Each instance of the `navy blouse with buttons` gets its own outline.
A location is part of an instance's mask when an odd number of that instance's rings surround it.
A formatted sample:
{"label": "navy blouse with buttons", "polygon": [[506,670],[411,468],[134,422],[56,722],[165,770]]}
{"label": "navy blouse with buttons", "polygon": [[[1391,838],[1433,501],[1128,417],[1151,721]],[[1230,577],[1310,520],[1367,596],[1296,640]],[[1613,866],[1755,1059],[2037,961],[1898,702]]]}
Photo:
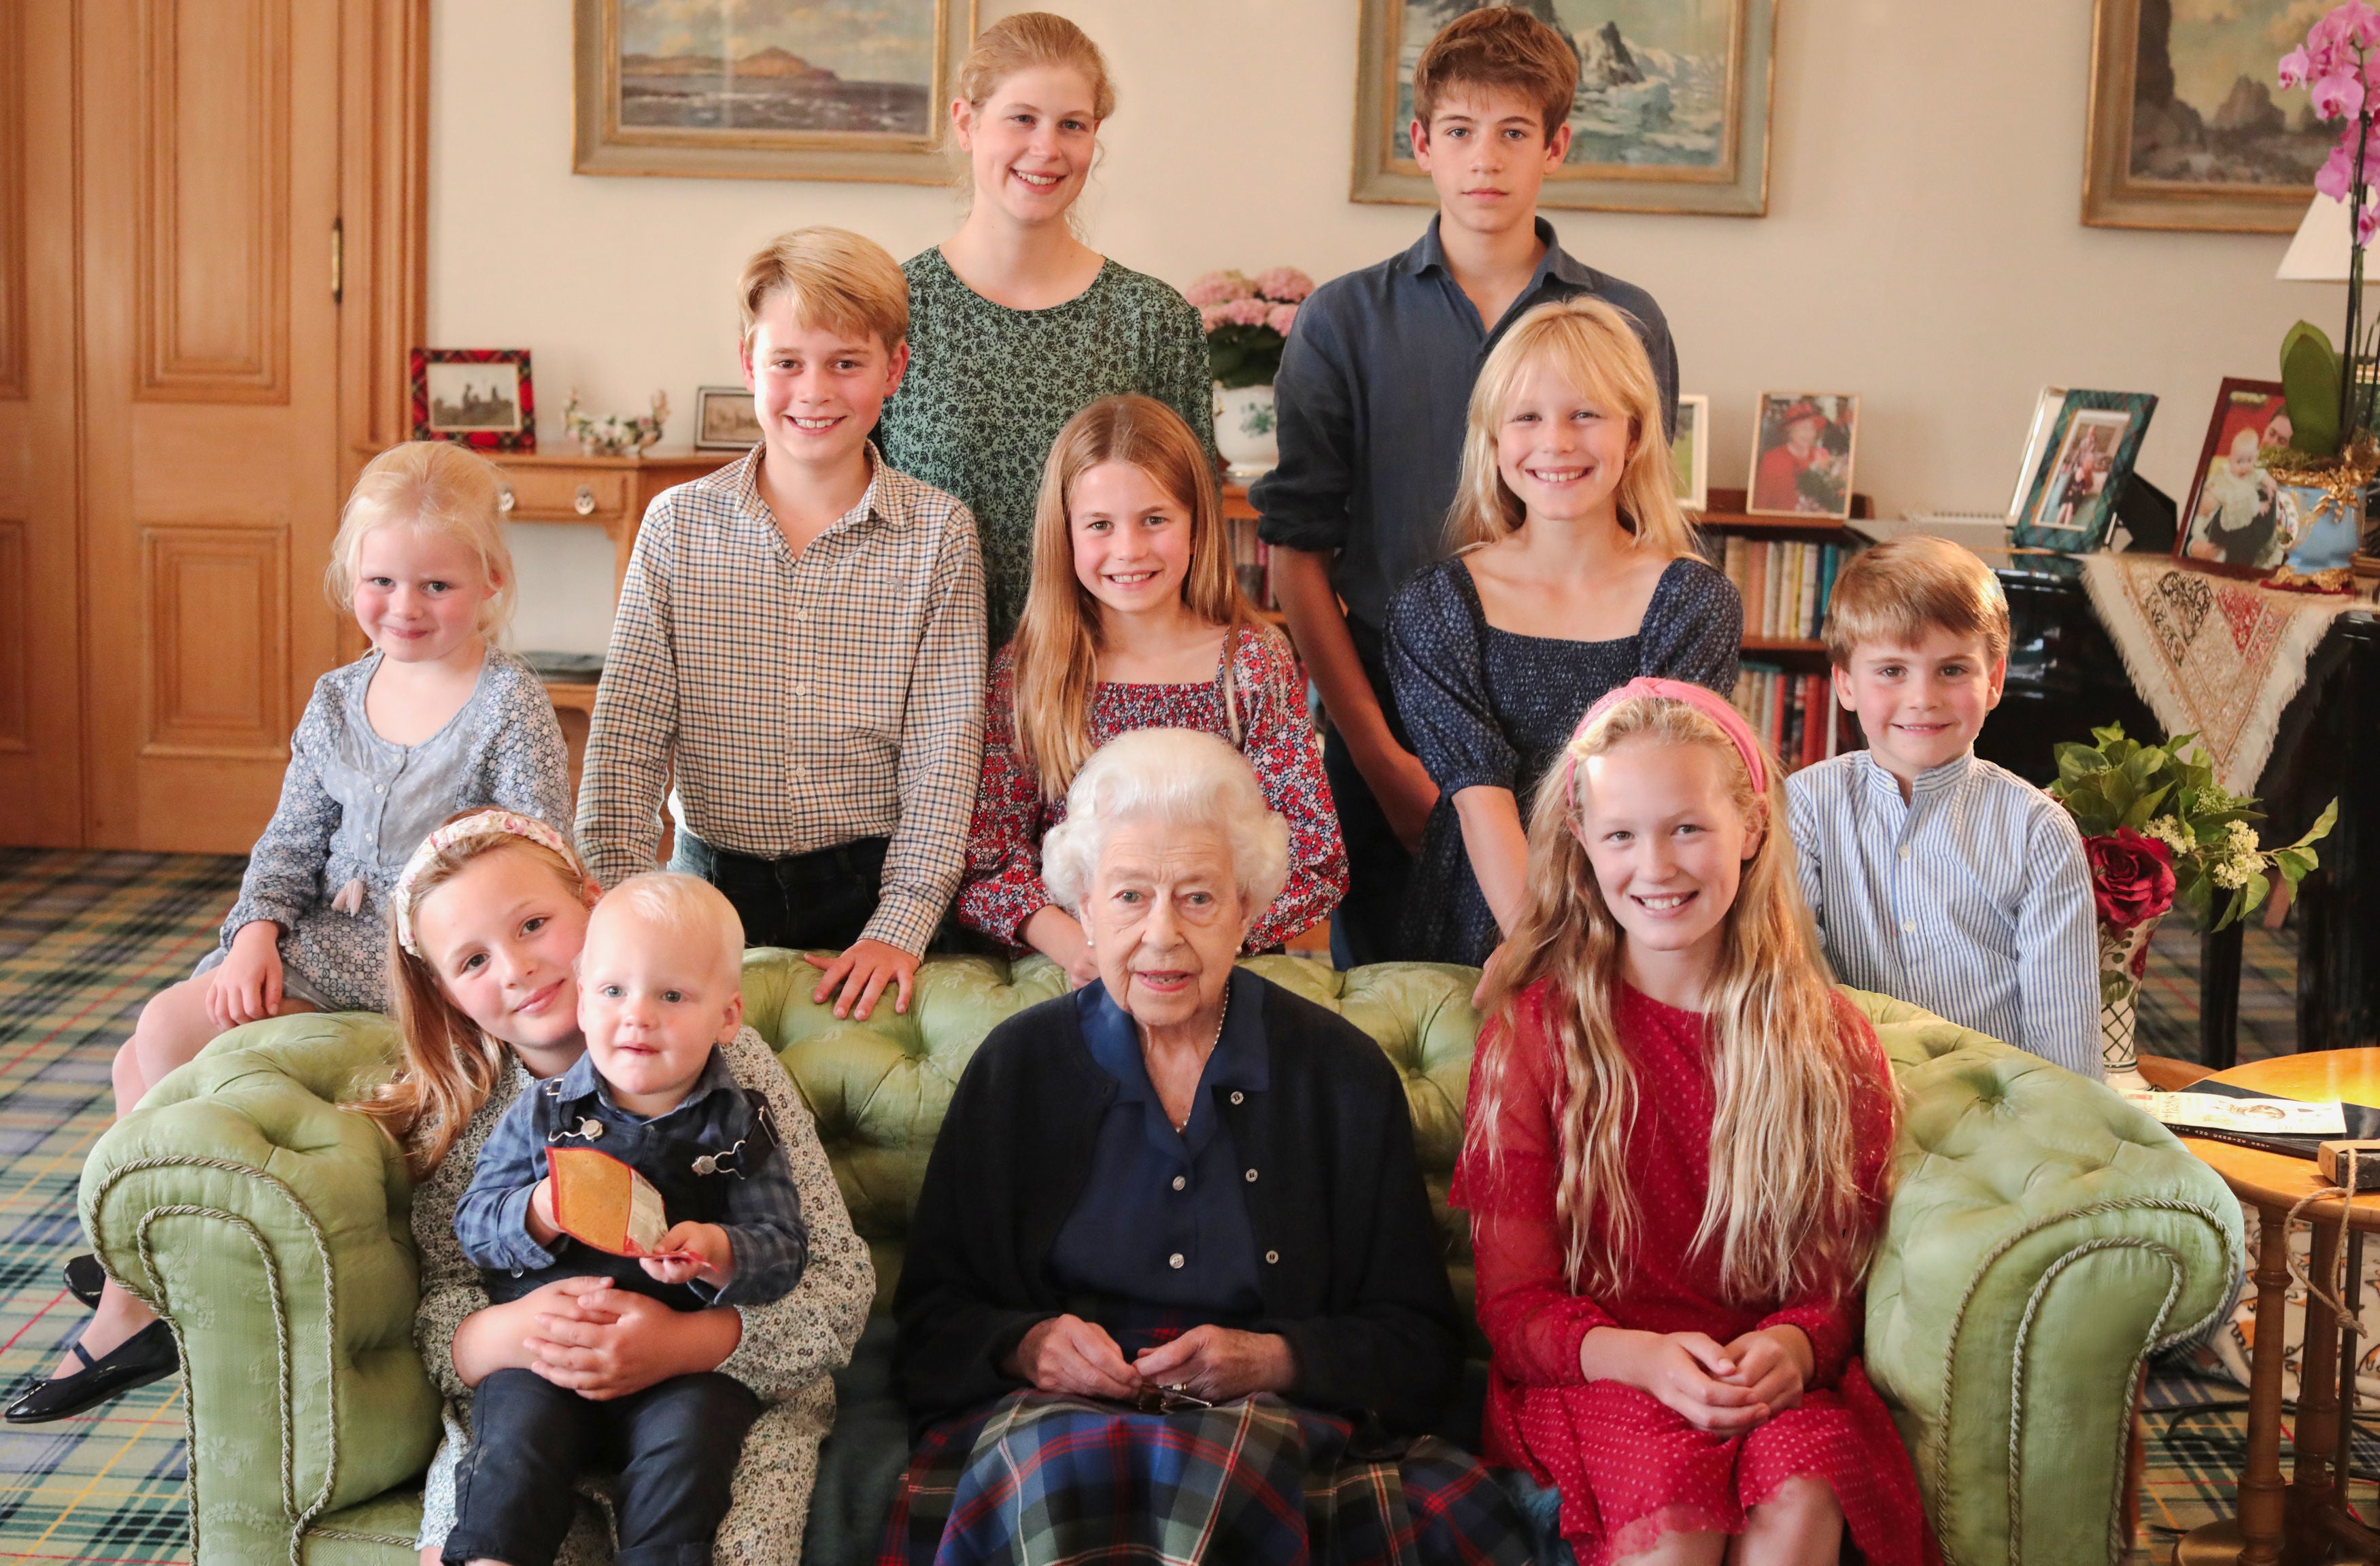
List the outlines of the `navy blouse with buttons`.
{"label": "navy blouse with buttons", "polygon": [[1697,683],[1727,697],[1736,683],[1742,621],[1742,601],[1728,577],[1697,557],[1681,557],[1665,568],[1633,636],[1599,641],[1576,641],[1516,634],[1488,625],[1473,576],[1460,555],[1421,571],[1396,595],[1389,617],[1389,662],[1399,710],[1440,795],[1427,825],[1403,914],[1403,949],[1426,960],[1480,965],[1501,940],[1500,931],[1472,871],[1452,797],[1464,787],[1486,785],[1512,790],[1525,825],[1537,782],[1570,738],[1585,710],[1608,692],[1637,676],[1658,676]]}
{"label": "navy blouse with buttons", "polygon": [[1252,1318],[1262,1307],[1257,1245],[1244,1188],[1262,1172],[1245,1167],[1213,1100],[1220,1094],[1262,1093],[1269,1083],[1263,1016],[1248,976],[1235,970],[1228,983],[1222,1029],[1205,1066],[1185,1129],[1175,1131],[1146,1067],[1137,1026],[1096,980],[1074,994],[1084,1039],[1098,1067],[1118,1083],[1118,1092],[1099,1124],[1090,1170],[1080,1198],[1057,1236],[1050,1262],[1061,1287],[1080,1297],[1087,1319],[1099,1320],[1130,1355],[1158,1337],[1208,1321],[1231,1326]]}

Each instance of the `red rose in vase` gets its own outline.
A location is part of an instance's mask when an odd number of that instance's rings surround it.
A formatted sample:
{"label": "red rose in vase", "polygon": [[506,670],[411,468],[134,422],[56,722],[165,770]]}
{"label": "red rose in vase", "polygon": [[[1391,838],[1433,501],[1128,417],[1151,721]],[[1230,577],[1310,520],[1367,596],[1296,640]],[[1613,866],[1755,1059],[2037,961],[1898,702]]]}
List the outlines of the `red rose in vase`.
{"label": "red rose in vase", "polygon": [[2121,826],[2112,835],[2085,837],[2084,846],[2093,874],[2094,895],[2099,922],[2111,931],[2123,932],[2168,913],[2174,902],[2177,885],[2168,844]]}

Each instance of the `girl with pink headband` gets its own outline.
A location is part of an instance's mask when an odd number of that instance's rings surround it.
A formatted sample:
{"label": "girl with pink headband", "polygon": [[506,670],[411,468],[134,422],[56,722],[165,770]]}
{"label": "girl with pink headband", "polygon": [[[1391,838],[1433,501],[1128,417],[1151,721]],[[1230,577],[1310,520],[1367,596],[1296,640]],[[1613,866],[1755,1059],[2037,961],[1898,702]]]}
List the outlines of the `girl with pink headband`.
{"label": "girl with pink headband", "polygon": [[1595,1566],[1624,1559],[1788,1566],[1838,1560],[1846,1533],[1872,1566],[1918,1566],[1926,1531],[1909,1456],[1853,1352],[1864,1279],[1884,1215],[1898,1104],[1889,1066],[1864,1019],[1828,984],[1798,890],[1779,768],[1730,705],[1702,686],[1639,677],[1593,705],[1530,812],[1525,900],[1492,977],[1452,1201],[1472,1214],[1480,1323],[1493,1351],[1483,1456],[1515,1471],[1512,1487],[1538,1532],[1539,1560]]}

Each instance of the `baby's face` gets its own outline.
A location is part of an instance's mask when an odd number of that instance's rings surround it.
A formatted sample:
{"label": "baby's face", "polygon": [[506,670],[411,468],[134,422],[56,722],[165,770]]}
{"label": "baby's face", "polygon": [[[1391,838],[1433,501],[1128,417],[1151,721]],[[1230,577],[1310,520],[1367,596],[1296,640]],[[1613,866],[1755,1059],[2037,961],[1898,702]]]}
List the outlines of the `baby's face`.
{"label": "baby's face", "polygon": [[613,1101],[630,1112],[649,1116],[664,1113],[683,1100],[703,1072],[713,1046],[733,1039],[742,1022],[739,967],[708,937],[664,928],[630,906],[600,903],[589,923],[578,967],[578,1019],[596,1069],[610,1086]]}
{"label": "baby's face", "polygon": [[2229,452],[2229,467],[2235,477],[2245,478],[2253,470],[2260,450],[2258,435],[2252,430],[2243,430],[2236,436]]}

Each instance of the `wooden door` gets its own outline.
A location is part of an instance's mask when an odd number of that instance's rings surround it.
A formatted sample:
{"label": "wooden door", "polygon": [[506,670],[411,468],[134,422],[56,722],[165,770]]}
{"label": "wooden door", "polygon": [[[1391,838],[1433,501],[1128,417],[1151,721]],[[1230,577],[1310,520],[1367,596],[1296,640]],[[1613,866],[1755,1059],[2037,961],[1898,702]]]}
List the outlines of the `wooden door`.
{"label": "wooden door", "polygon": [[0,0],[0,844],[70,845],[82,841],[76,466],[60,455],[74,451],[76,334],[72,304],[76,280],[72,136],[72,15],[62,0]]}
{"label": "wooden door", "polygon": [[290,734],[316,675],[336,660],[337,618],[320,588],[341,499],[340,332],[332,259],[340,193],[340,7],[315,0],[79,0],[77,83],[81,154],[81,471],[85,839],[92,846],[245,853],[274,805]]}

